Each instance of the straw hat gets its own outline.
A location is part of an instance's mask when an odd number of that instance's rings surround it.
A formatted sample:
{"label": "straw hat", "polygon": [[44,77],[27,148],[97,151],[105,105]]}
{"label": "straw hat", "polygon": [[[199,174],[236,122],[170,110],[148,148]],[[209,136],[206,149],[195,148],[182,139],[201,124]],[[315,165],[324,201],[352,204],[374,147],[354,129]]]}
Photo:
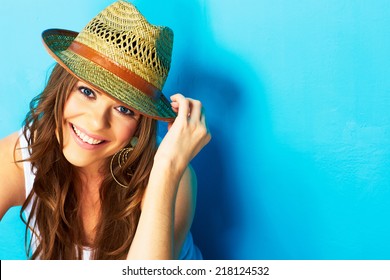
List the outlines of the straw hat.
{"label": "straw hat", "polygon": [[150,24],[133,5],[125,1],[117,1],[106,8],[95,17],[88,24],[80,33],[59,29],[50,29],[43,32],[42,36],[45,47],[61,66],[79,79],[108,94],[144,115],[157,119],[169,121],[176,117],[167,98],[161,92],[170,68],[173,40],[173,31],[169,28]]}

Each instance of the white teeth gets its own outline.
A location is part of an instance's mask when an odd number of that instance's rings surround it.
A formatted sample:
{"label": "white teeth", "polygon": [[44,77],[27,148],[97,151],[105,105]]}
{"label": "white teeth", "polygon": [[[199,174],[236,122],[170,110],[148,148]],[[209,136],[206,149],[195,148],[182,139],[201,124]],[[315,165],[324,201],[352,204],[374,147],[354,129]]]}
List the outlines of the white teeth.
{"label": "white teeth", "polygon": [[79,130],[73,125],[72,126],[77,136],[84,142],[92,145],[96,145],[101,143],[102,142],[104,141],[100,140],[94,139],[88,136]]}

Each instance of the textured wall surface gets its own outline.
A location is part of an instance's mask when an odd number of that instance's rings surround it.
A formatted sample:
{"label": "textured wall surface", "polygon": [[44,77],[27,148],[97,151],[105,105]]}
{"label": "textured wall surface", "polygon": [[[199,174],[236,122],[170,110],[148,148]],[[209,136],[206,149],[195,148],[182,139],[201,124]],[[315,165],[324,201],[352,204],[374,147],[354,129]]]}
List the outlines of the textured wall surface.
{"label": "textured wall surface", "polygon": [[[389,174],[390,160],[390,62],[390,1],[330,0],[325,1],[293,0],[187,0],[133,1],[152,23],[169,26],[176,32],[172,68],[164,91],[168,96],[178,91],[191,97],[201,99],[205,107],[213,137],[212,141],[193,162],[198,175],[198,202],[193,234],[206,259],[390,259],[390,178]],[[39,35],[43,29],[56,27],[79,31],[99,11],[113,1],[64,1],[52,6],[52,1],[43,0],[38,3],[27,1],[21,6],[10,1],[1,5],[3,36],[7,43],[0,45],[2,60],[0,67],[0,138],[18,129],[28,107],[28,101],[42,89],[49,67],[53,62],[42,46]],[[23,257],[23,228],[16,209],[11,210],[0,224],[0,255],[2,259]]]}

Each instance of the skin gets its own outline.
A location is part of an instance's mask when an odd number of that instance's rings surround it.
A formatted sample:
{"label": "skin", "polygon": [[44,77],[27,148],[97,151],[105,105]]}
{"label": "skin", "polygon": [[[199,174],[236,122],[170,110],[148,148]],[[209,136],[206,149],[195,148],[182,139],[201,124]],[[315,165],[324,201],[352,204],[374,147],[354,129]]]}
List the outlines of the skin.
{"label": "skin", "polygon": [[[100,170],[106,159],[122,148],[126,146],[136,130],[139,118],[139,114],[134,112],[121,103],[111,98],[107,95],[94,90],[86,83],[80,81],[77,82],[65,104],[64,108],[63,125],[64,146],[63,151],[65,158],[73,165],[79,167],[79,170],[87,174],[90,173],[94,174],[96,171]],[[83,136],[90,141],[94,140],[94,144],[86,143],[80,139],[74,131],[73,126],[78,127],[76,129],[89,137]]]}
{"label": "skin", "polygon": [[173,109],[178,112],[178,116],[174,122],[169,125],[169,130],[160,145],[155,157],[148,186],[143,199],[143,209],[135,236],[127,258],[144,259],[172,259],[177,257],[185,237],[192,222],[193,209],[187,209],[186,213],[175,211],[175,207],[183,208],[186,200],[191,200],[191,192],[193,188],[191,172],[186,170],[189,163],[196,154],[210,141],[211,137],[207,129],[205,116],[200,101],[185,98],[180,93],[171,97]]}
{"label": "skin", "polygon": [[[206,119],[200,101],[187,98],[180,94],[176,94],[171,97],[173,111],[178,113],[177,119],[168,125],[168,131],[161,143],[154,158],[154,162],[147,187],[142,202],[142,210],[138,226],[132,244],[128,253],[128,259],[174,259],[178,258],[183,243],[192,223],[196,200],[196,176],[189,163],[211,139],[206,123]],[[101,166],[107,162],[107,158],[126,145],[133,135],[137,127],[139,115],[133,112],[123,104],[79,81],[65,104],[63,121],[64,144],[64,156],[76,167],[82,178],[82,214],[88,238],[92,241],[94,237],[94,227],[97,222],[100,210],[99,195],[99,189],[102,177]],[[26,196],[25,192],[23,166],[14,162],[14,152],[15,142],[19,146],[18,131],[0,140],[0,178],[4,178],[0,183],[0,220],[11,206],[22,205]],[[72,124],[91,137],[83,139],[91,141],[94,137],[95,143],[105,140],[96,147],[80,142],[73,130]],[[21,155],[18,149],[15,153],[16,160],[21,159]]]}

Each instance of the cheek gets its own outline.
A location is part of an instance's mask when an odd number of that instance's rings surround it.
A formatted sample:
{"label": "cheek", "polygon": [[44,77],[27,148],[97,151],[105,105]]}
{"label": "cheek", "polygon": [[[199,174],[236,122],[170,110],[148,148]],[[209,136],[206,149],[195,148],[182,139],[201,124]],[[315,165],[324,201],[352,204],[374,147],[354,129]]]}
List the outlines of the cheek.
{"label": "cheek", "polygon": [[129,143],[130,139],[132,138],[136,131],[138,125],[136,121],[135,121],[125,124],[120,125],[119,123],[116,127],[115,130],[115,132],[116,138],[122,147]]}
{"label": "cheek", "polygon": [[[64,134],[66,138],[67,133],[64,132],[68,129],[67,128],[65,125],[66,120],[69,114],[71,114],[70,110],[73,106],[70,104],[69,104],[71,100],[70,101],[70,97],[65,103],[64,105],[62,117],[62,124],[63,136]],[[56,137],[59,143],[59,131],[58,127],[56,127],[55,132]]]}
{"label": "cheek", "polygon": [[78,102],[77,98],[73,97],[74,95],[75,94],[71,94],[66,102],[65,101],[63,112],[63,120],[64,120],[70,117],[78,114],[82,108],[80,108],[80,102]]}

